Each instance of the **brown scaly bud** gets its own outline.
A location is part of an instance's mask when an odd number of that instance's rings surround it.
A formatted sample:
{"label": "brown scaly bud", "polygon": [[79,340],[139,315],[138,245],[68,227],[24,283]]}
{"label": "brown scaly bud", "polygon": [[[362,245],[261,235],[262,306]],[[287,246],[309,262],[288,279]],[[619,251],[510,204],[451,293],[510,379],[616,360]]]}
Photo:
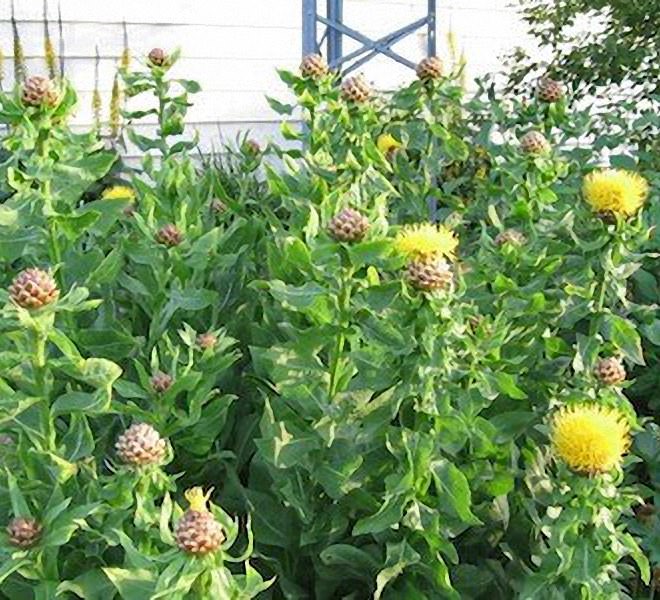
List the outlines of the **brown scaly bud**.
{"label": "brown scaly bud", "polygon": [[6,530],[9,537],[9,542],[13,545],[25,549],[29,548],[35,545],[41,536],[42,530],[42,526],[38,523],[36,519],[29,517],[17,517],[11,520]]}
{"label": "brown scaly bud", "polygon": [[453,272],[450,264],[443,258],[430,257],[411,261],[408,265],[407,270],[407,278],[409,282],[414,288],[424,291],[451,290],[454,278]]}
{"label": "brown scaly bud", "polygon": [[529,131],[520,138],[520,147],[523,152],[527,154],[543,154],[548,152],[551,147],[544,135],[537,131]]}
{"label": "brown scaly bud", "polygon": [[6,447],[13,446],[14,444],[14,440],[12,436],[8,434],[4,433],[0,434],[0,446],[4,446]]}
{"label": "brown scaly bud", "polygon": [[646,525],[650,523],[654,516],[656,512],[655,506],[651,504],[645,503],[637,507],[635,514],[637,519],[642,523]]}
{"label": "brown scaly bud", "polygon": [[196,342],[200,349],[205,350],[214,348],[217,342],[217,337],[212,333],[208,332],[197,335]]}
{"label": "brown scaly bud", "polygon": [[10,286],[9,291],[10,297],[15,303],[23,308],[30,309],[37,309],[53,303],[59,298],[59,290],[55,281],[49,273],[37,268],[28,268],[17,275]]}
{"label": "brown scaly bud", "polygon": [[216,214],[220,214],[224,213],[227,209],[226,204],[216,198],[211,201],[210,206],[211,211]]}
{"label": "brown scaly bud", "polygon": [[150,382],[152,388],[155,392],[160,394],[164,393],[172,386],[173,382],[173,378],[169,374],[159,371],[151,377]]}
{"label": "brown scaly bud", "polygon": [[498,234],[494,240],[496,245],[501,246],[505,244],[510,244],[515,246],[519,246],[524,245],[527,241],[526,237],[519,231],[515,229],[506,229]]}
{"label": "brown scaly bud", "polygon": [[416,68],[416,73],[419,79],[423,81],[436,80],[442,76],[443,72],[443,65],[441,59],[436,56],[432,56],[423,59],[419,62]]}
{"label": "brown scaly bud", "polygon": [[135,205],[132,201],[130,204],[126,205],[124,209],[123,210],[123,215],[128,218],[132,217],[134,216],[136,212],[136,207]]}
{"label": "brown scaly bud", "polygon": [[356,210],[349,208],[345,208],[333,217],[328,226],[328,232],[336,241],[352,243],[361,241],[365,236],[370,226],[369,220]]}
{"label": "brown scaly bud", "polygon": [[157,242],[166,246],[171,247],[179,245],[183,240],[183,234],[175,224],[167,224],[157,231],[155,238]]}
{"label": "brown scaly bud", "polygon": [[157,67],[162,67],[166,65],[168,60],[168,55],[163,49],[159,48],[153,48],[148,54],[147,58],[150,64]]}
{"label": "brown scaly bud", "polygon": [[364,103],[372,96],[372,89],[361,74],[357,76],[346,78],[341,85],[341,94],[345,101],[357,103]]}
{"label": "brown scaly bud", "polygon": [[560,101],[565,96],[565,91],[562,83],[547,77],[542,77],[538,82],[536,91],[538,99],[544,102],[551,103]]}
{"label": "brown scaly bud", "polygon": [[221,545],[225,538],[222,528],[211,512],[208,511],[206,504],[211,492],[204,494],[202,488],[197,487],[186,491],[185,496],[189,503],[189,507],[177,524],[175,530],[175,540],[178,547],[185,552],[194,555],[204,555],[216,551]]}
{"label": "brown scaly bud", "polygon": [[261,148],[258,142],[252,139],[248,139],[243,143],[242,148],[243,152],[248,155],[255,156],[259,155],[261,152]]}
{"label": "brown scaly bud", "polygon": [[132,425],[122,434],[118,438],[115,444],[115,449],[118,456],[123,462],[132,466],[143,466],[161,463],[166,453],[166,442],[154,428],[145,423],[137,423]]}
{"label": "brown scaly bud", "polygon": [[38,76],[32,76],[27,79],[23,85],[21,97],[24,105],[37,107],[42,106],[51,107],[56,105],[59,99],[59,94],[53,82],[49,78]]}
{"label": "brown scaly bud", "polygon": [[597,378],[605,385],[616,385],[622,383],[626,378],[626,370],[621,360],[616,357],[607,357],[599,360],[596,365],[594,371]]}
{"label": "brown scaly bud", "polygon": [[304,57],[300,65],[300,72],[303,77],[313,79],[319,79],[327,74],[329,70],[328,65],[323,57],[318,54],[311,54]]}

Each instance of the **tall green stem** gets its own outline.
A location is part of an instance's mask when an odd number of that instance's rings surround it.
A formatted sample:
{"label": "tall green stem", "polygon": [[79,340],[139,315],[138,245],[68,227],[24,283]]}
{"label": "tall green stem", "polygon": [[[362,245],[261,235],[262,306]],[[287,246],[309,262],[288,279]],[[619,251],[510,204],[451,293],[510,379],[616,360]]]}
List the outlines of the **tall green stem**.
{"label": "tall green stem", "polygon": [[350,301],[352,288],[351,285],[353,271],[352,267],[344,267],[342,269],[338,299],[339,319],[339,329],[331,356],[330,369],[329,395],[331,399],[336,395],[337,391],[339,368],[345,343],[345,333],[350,323]]}

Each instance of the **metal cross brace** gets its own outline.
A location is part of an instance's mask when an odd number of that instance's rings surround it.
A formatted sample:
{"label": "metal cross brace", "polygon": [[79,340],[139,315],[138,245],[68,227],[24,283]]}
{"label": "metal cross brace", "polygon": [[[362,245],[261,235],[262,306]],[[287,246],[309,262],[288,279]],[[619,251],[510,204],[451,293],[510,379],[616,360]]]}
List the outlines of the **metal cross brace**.
{"label": "metal cross brace", "polygon": [[[303,56],[318,51],[325,40],[327,49],[326,58],[331,68],[342,69],[344,74],[356,69],[378,54],[386,56],[414,70],[416,64],[391,49],[394,44],[425,26],[427,27],[427,55],[431,56],[436,54],[436,0],[428,0],[427,15],[380,38],[374,40],[343,23],[343,0],[326,0],[327,4],[326,17],[318,14],[317,0],[303,0]],[[342,54],[342,39],[344,35],[362,43],[361,47],[345,55]],[[321,39],[317,39],[317,23],[325,24],[325,31]]]}

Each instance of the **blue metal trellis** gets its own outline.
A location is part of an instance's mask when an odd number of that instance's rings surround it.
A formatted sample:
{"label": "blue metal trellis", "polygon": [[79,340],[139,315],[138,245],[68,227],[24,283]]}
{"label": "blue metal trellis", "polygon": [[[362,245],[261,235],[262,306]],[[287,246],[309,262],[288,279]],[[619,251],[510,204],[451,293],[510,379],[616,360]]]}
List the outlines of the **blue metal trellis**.
{"label": "blue metal trellis", "polygon": [[[393,50],[393,45],[423,27],[427,27],[427,56],[436,55],[436,0],[427,0],[427,15],[419,19],[375,40],[348,26],[343,23],[343,0],[326,0],[326,16],[321,15],[318,10],[317,0],[303,0],[303,9],[302,46],[303,56],[313,53],[324,53],[330,67],[347,73],[356,69],[378,54],[386,56],[410,68],[415,68],[415,64]],[[363,46],[347,54],[343,55],[343,35],[352,38]],[[318,37],[319,24],[325,27],[322,37]],[[321,49],[325,42],[325,54]]]}

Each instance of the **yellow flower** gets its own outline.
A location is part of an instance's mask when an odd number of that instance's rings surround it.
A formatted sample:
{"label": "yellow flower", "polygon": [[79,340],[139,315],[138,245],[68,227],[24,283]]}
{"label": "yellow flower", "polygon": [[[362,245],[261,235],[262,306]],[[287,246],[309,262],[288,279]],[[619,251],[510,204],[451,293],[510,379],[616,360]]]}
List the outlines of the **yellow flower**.
{"label": "yellow flower", "polygon": [[106,200],[135,200],[135,193],[133,189],[127,186],[118,185],[105,189],[102,194],[102,198]]}
{"label": "yellow flower", "polygon": [[194,487],[189,489],[184,493],[185,497],[189,504],[189,509],[196,512],[208,512],[207,503],[212,493],[213,488],[209,489],[205,494],[202,487]]}
{"label": "yellow flower", "polygon": [[402,147],[402,144],[398,141],[390,134],[381,134],[377,140],[377,146],[381,153],[386,155]]}
{"label": "yellow flower", "polygon": [[454,252],[458,245],[458,240],[453,231],[441,225],[437,226],[430,223],[405,226],[395,239],[395,248],[402,254],[413,259],[444,256],[450,259],[454,259]]}
{"label": "yellow flower", "polygon": [[647,181],[637,173],[623,170],[609,169],[603,169],[589,174],[584,178],[583,191],[586,200],[596,212],[604,212],[617,214],[625,216],[630,216],[636,213],[644,203],[648,195],[649,189]]}
{"label": "yellow flower", "polygon": [[622,458],[630,444],[629,425],[624,415],[618,410],[595,404],[583,404],[560,409],[553,417],[551,428],[551,439],[555,453],[573,470],[581,473],[590,474],[607,472],[621,464]]}
{"label": "yellow flower", "polygon": [[477,169],[475,175],[476,178],[481,180],[485,179],[487,174],[487,170],[486,168],[482,166]]}

